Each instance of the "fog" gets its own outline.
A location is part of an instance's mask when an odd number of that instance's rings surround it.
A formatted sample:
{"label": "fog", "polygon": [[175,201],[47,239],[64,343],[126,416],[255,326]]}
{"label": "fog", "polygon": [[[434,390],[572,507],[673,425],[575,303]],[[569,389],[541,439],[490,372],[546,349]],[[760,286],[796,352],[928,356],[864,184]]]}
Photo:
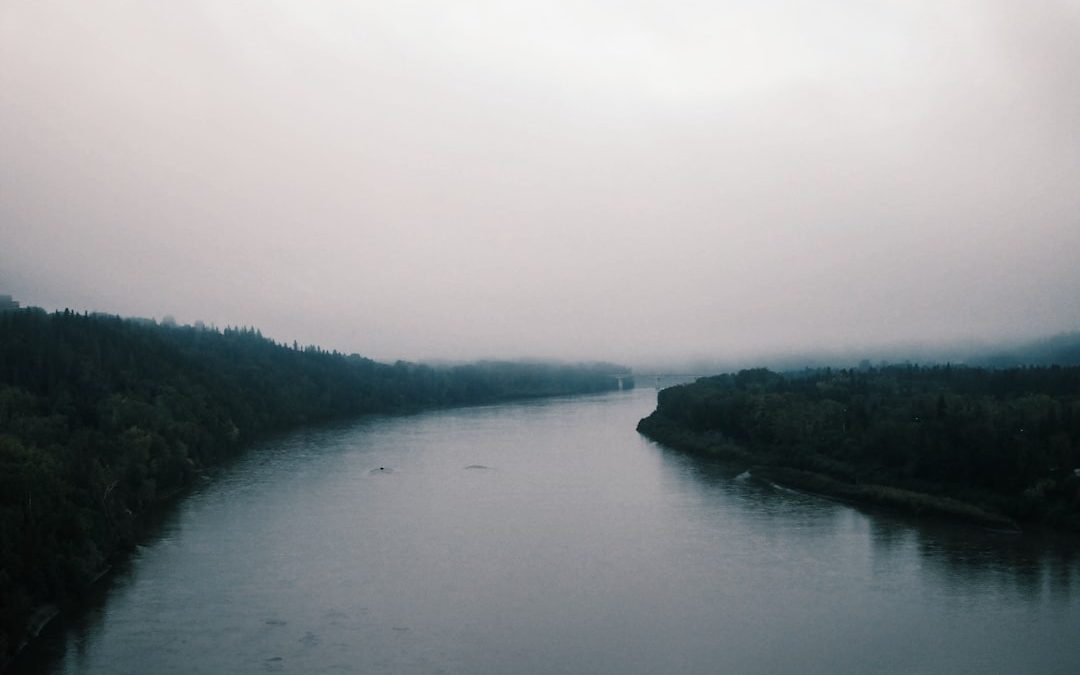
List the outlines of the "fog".
{"label": "fog", "polygon": [[502,357],[600,358],[633,362],[678,358],[746,358],[778,352],[865,350],[884,345],[1023,339],[1080,327],[1080,1],[935,1],[493,2],[197,1],[178,2],[0,0],[0,290],[27,304],[260,328],[268,336],[391,360]]}

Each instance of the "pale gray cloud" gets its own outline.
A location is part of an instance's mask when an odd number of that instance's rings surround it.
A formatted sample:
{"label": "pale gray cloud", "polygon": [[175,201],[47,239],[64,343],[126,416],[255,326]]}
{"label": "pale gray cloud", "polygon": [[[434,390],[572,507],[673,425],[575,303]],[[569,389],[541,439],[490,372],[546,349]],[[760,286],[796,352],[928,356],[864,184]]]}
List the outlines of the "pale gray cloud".
{"label": "pale gray cloud", "polygon": [[268,334],[386,358],[537,356],[636,358],[664,355],[719,355],[916,341],[1024,337],[1080,326],[1080,190],[1080,2],[937,2],[418,2],[27,2],[8,0],[0,6],[0,284],[27,302],[261,327]]}

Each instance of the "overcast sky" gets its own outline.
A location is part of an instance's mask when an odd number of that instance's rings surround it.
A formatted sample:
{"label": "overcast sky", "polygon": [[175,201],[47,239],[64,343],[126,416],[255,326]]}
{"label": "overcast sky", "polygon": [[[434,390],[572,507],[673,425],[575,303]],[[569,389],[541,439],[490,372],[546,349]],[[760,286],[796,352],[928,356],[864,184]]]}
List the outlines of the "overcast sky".
{"label": "overcast sky", "polygon": [[663,356],[729,356],[818,348],[834,350],[906,342],[1020,338],[1080,329],[1080,0],[892,1],[841,0],[412,2],[221,0],[212,2],[0,0],[0,289],[29,304],[258,327],[267,335],[385,359],[547,356],[632,361]]}

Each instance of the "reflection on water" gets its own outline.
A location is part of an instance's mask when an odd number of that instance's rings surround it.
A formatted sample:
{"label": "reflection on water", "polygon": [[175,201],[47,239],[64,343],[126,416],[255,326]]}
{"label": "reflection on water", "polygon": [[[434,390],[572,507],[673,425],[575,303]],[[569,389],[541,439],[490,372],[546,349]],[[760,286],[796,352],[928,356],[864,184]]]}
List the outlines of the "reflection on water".
{"label": "reflection on water", "polygon": [[[1080,649],[1074,636],[1080,628],[1080,600],[1071,591],[1080,569],[1075,536],[1048,533],[1017,536],[944,521],[926,521],[876,510],[866,510],[747,479],[742,467],[712,463],[666,451],[665,462],[672,491],[696,495],[702,508],[683,512],[713,523],[724,516],[740,524],[737,533],[741,549],[778,545],[787,564],[781,575],[769,576],[768,559],[753,564],[755,579],[766,577],[794,604],[831,603],[839,611],[827,616],[832,634],[860,640],[861,647],[845,646],[837,649],[858,650],[867,660],[862,662],[874,672],[1074,672],[1080,662]],[[780,576],[792,573],[827,590],[824,594],[795,591]],[[835,663],[822,666],[820,672],[845,670]],[[827,645],[829,636],[818,636]]]}
{"label": "reflection on water", "polygon": [[919,556],[920,570],[956,595],[983,593],[988,587],[1034,601],[1044,599],[1057,603],[1070,603],[1073,583],[1080,571],[1080,560],[1077,556],[1078,541],[1074,535],[1048,532],[1014,535],[945,521],[925,520],[874,509],[864,509],[749,479],[740,465],[711,462],[663,450],[665,454],[666,475],[683,483],[673,490],[697,492],[702,500],[722,500],[725,512],[733,507],[743,509],[742,517],[759,520],[784,521],[781,527],[797,522],[802,530],[813,529],[817,536],[834,535],[857,513],[857,521],[865,524],[875,558],[887,561],[915,554]]}
{"label": "reflection on water", "polygon": [[868,673],[1080,672],[1080,601],[1071,590],[1080,567],[1071,538],[1014,536],[866,511],[748,479],[741,468],[692,459],[644,440],[633,429],[655,402],[654,390],[438,412],[300,432],[255,450],[190,496],[110,584],[103,598],[64,630],[53,630],[17,672],[86,673],[288,672],[445,673]]}
{"label": "reflection on water", "polygon": [[913,530],[915,545],[924,563],[924,570],[955,595],[977,594],[990,587],[1028,602],[1071,602],[1072,581],[1080,569],[1075,554],[1076,542],[1066,537],[1047,534],[1021,536],[998,534],[973,528],[948,528],[938,523]]}

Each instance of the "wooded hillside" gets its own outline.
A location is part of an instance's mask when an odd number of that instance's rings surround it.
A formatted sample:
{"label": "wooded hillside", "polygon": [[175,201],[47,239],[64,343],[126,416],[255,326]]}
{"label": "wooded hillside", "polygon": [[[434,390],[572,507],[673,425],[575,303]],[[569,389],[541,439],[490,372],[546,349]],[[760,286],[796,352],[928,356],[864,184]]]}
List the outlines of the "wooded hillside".
{"label": "wooded hillside", "polygon": [[822,476],[841,484],[832,491],[852,496],[872,490],[851,491],[852,484],[882,486],[957,499],[1018,521],[1043,522],[1080,531],[1080,367],[1044,367],[997,370],[946,366],[936,367],[900,366],[861,370],[822,370],[786,375],[760,369],[707,378],[660,392],[657,410],[638,425],[641,432],[673,447],[722,456],[761,466],[817,473],[816,484],[829,488]]}
{"label": "wooded hillside", "polygon": [[0,664],[20,645],[34,610],[75,600],[99,574],[137,538],[140,517],[183,489],[202,471],[265,434],[307,423],[372,413],[402,413],[432,407],[492,402],[516,398],[602,391],[619,387],[612,375],[627,369],[609,364],[569,365],[509,362],[488,362],[438,368],[408,363],[384,364],[357,356],[277,344],[251,329],[208,329],[105,316],[25,309],[0,313]]}

